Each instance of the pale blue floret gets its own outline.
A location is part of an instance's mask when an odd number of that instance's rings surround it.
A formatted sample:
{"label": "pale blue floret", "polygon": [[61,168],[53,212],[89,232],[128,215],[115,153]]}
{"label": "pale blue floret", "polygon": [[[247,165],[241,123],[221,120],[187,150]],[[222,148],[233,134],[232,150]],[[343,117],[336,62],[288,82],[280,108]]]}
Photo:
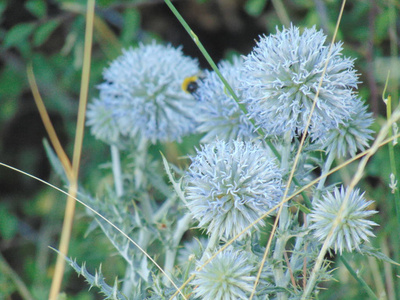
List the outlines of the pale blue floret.
{"label": "pale blue floret", "polygon": [[[123,54],[112,62],[108,68],[104,70],[103,75],[105,82],[99,85],[100,99],[106,103],[121,135],[131,138],[143,137],[153,142],[180,141],[182,137],[193,132],[196,126],[195,118],[196,112],[196,102],[191,95],[181,89],[181,85],[184,79],[199,72],[197,60],[184,56],[180,48],[176,49],[169,45],[167,46],[159,45],[153,42],[149,45],[141,45],[134,49],[123,50]],[[97,119],[91,119],[90,124],[96,123]]]}
{"label": "pale blue floret", "polygon": [[96,138],[101,140],[106,143],[115,145],[121,143],[121,136],[117,124],[112,115],[111,105],[102,99],[94,99],[94,101],[88,105],[87,114],[87,125],[91,127],[91,132]]}
{"label": "pale blue floret", "polygon": [[[263,36],[250,54],[245,57],[243,80],[241,87],[243,94],[243,100],[247,107],[251,118],[269,135],[281,136],[289,131],[292,137],[304,132],[321,76],[327,59],[329,48],[325,43],[326,36],[315,28],[307,29],[301,34],[297,27],[292,26],[279,32],[279,29],[275,35]],[[353,67],[353,60],[341,56],[342,43],[334,44],[323,82],[319,94],[319,98],[311,121],[310,132],[315,139],[329,130],[336,127],[349,117],[351,109],[353,94],[353,89],[357,88],[358,77]]]}
{"label": "pale blue floret", "polygon": [[256,270],[254,266],[249,260],[249,255],[242,251],[226,250],[219,254],[208,264],[200,271],[196,272],[196,276],[192,283],[195,287],[194,292],[195,296],[203,300],[210,300],[225,299],[229,300],[238,299],[249,299],[255,280],[254,274]]}
{"label": "pale blue floret", "polygon": [[[341,253],[345,250],[350,252],[354,249],[359,250],[359,246],[365,241],[369,241],[369,237],[374,236],[371,230],[371,226],[378,226],[375,222],[366,219],[378,212],[373,210],[367,210],[368,206],[374,201],[367,201],[364,196],[364,193],[360,194],[360,190],[351,190],[347,205],[341,209],[347,190],[342,186],[340,190],[336,186],[333,193],[329,193],[320,200],[315,203],[310,218],[312,224],[309,228],[314,230],[314,234],[317,239],[324,242],[328,237],[331,230],[334,227],[332,235],[328,242],[330,247],[334,247],[335,254],[339,251]],[[340,223],[336,223],[338,219]]]}
{"label": "pale blue floret", "polygon": [[213,143],[204,145],[198,152],[197,156],[193,158],[186,177],[186,193],[187,205],[192,214],[199,222],[199,227],[206,228],[209,234],[215,234],[221,237],[230,238],[236,235],[280,201],[282,196],[282,180],[280,172],[273,157],[269,156],[269,152],[258,144],[254,144],[250,142],[234,141],[229,142],[221,141],[214,141]]}
{"label": "pale blue floret", "polygon": [[[216,138],[227,141],[234,139],[245,140],[250,140],[257,137],[254,127],[236,102],[227,90],[222,82],[216,73],[212,71],[205,71],[205,75],[203,79],[199,80],[199,86],[196,95],[200,102],[200,110],[198,116],[199,126],[197,130],[202,133],[207,133],[200,142],[208,143],[216,139]],[[222,74],[240,99],[242,96],[238,89],[241,79],[241,73],[243,62],[242,57],[234,57],[233,62],[224,61],[219,64],[219,69]]]}
{"label": "pale blue floret", "polygon": [[329,153],[333,152],[336,157],[343,157],[347,155],[354,156],[358,150],[364,151],[368,145],[368,141],[372,139],[371,133],[374,132],[370,129],[369,129],[373,122],[372,113],[367,112],[367,108],[360,99],[355,97],[353,100],[353,107],[349,118],[344,120],[337,128],[334,128],[324,135],[318,141],[325,150]]}

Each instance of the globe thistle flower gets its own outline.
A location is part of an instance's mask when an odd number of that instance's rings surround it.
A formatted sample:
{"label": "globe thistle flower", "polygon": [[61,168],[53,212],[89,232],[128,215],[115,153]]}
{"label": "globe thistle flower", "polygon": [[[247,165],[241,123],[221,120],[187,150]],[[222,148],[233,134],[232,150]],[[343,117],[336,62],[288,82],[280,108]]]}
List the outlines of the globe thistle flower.
{"label": "globe thistle flower", "polygon": [[223,141],[216,141],[202,146],[197,156],[193,158],[186,177],[186,193],[187,205],[192,214],[199,222],[199,227],[206,228],[208,233],[227,238],[233,237],[279,202],[282,195],[282,180],[280,171],[275,163],[275,159],[270,156],[268,151],[250,142],[238,141],[227,142]]}
{"label": "globe thistle flower", "polygon": [[106,143],[111,144],[120,144],[121,135],[116,122],[113,118],[111,107],[111,104],[106,102],[102,99],[94,99],[94,101],[88,105],[87,114],[87,125],[91,127],[91,132],[96,138],[101,140]]}
{"label": "globe thistle flower", "polygon": [[[192,75],[198,72],[198,64],[196,60],[184,56],[180,48],[176,49],[170,46],[159,45],[153,42],[149,45],[140,45],[135,49],[123,50],[123,54],[112,62],[108,68],[104,70],[103,75],[105,82],[99,85],[101,99],[105,102],[104,106],[109,109],[113,120],[116,124],[121,135],[133,138],[140,135],[154,143],[158,141],[180,141],[181,137],[194,131],[196,126],[195,117],[196,100],[189,94],[185,93],[181,88],[181,84],[184,78]],[[90,125],[102,120],[92,119]]]}
{"label": "globe thistle flower", "polygon": [[[250,117],[269,135],[275,135],[280,136],[287,132],[293,137],[304,132],[321,76],[328,57],[329,47],[324,45],[326,38],[322,31],[316,31],[315,27],[306,30],[300,35],[299,28],[292,26],[288,29],[284,29],[271,36],[263,36],[249,55],[245,57],[243,79],[241,87],[244,96],[243,101],[247,105]],[[335,127],[349,117],[353,89],[357,87],[358,77],[353,67],[353,60],[341,56],[342,43],[337,43],[333,46],[322,85],[319,91],[319,97],[311,121],[310,131],[315,139],[330,129]]]}
{"label": "globe thistle flower", "polygon": [[[364,197],[364,193],[360,194],[360,190],[351,190],[346,207],[341,208],[343,202],[345,198],[346,190],[343,186],[339,190],[336,186],[333,193],[328,193],[323,199],[314,204],[313,210],[310,215],[310,219],[313,223],[309,228],[314,230],[314,235],[321,241],[326,239],[333,226],[334,228],[333,234],[329,242],[331,247],[334,246],[334,251],[342,253],[344,249],[350,252],[355,248],[359,251],[359,245],[364,241],[368,241],[368,236],[374,236],[371,230],[371,226],[378,226],[375,222],[366,219],[377,212],[373,210],[365,210],[374,201],[367,201]],[[339,224],[337,217],[339,216]]]}
{"label": "globe thistle flower", "polygon": [[358,150],[364,151],[368,145],[368,141],[373,137],[370,135],[373,131],[369,128],[373,122],[372,113],[367,113],[367,108],[359,98],[353,98],[353,107],[349,118],[343,120],[343,123],[338,125],[338,127],[332,129],[326,134],[320,137],[319,141],[323,148],[329,153],[333,152],[338,157],[344,157],[347,153],[351,156],[354,156]]}
{"label": "globe thistle flower", "polygon": [[248,299],[253,288],[255,277],[253,274],[257,271],[253,263],[249,261],[249,258],[244,251],[225,250],[219,254],[201,270],[196,273],[196,277],[191,284],[195,286],[194,295],[203,300],[215,300],[224,299],[229,300],[244,299]]}
{"label": "globe thistle flower", "polygon": [[[195,95],[201,102],[198,115],[199,126],[197,130],[202,133],[207,133],[200,142],[207,143],[212,142],[216,138],[227,141],[234,139],[245,140],[249,140],[254,139],[257,135],[254,127],[235,101],[226,89],[223,83],[215,72],[206,71],[204,78],[199,81],[199,85]],[[240,81],[240,73],[243,63],[243,59],[235,56],[232,63],[224,61],[219,64],[219,70],[228,82],[240,99],[241,95],[238,89]]]}

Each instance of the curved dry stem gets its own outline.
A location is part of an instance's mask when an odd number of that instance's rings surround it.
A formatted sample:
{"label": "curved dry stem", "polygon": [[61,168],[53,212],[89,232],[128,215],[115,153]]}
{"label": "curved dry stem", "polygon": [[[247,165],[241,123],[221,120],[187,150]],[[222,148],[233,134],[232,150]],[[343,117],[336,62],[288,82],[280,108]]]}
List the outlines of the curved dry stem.
{"label": "curved dry stem", "polygon": [[42,120],[44,126],[54,149],[65,171],[67,177],[70,182],[72,179],[72,168],[71,163],[62,146],[59,140],[53,125],[48,114],[45,106],[40,94],[34,75],[32,63],[29,63],[27,67],[27,76],[28,80],[33,96],[35,103],[37,107]]}
{"label": "curved dry stem", "polygon": [[[72,177],[70,181],[69,193],[65,213],[59,248],[61,254],[67,255],[72,227],[76,201],[74,200],[77,192],[77,185],[82,147],[87,100],[88,92],[90,70],[92,42],[93,38],[93,22],[94,16],[95,0],[89,0],[87,6],[85,35],[84,52],[84,61],[82,71],[78,116],[76,132],[75,136],[74,149],[72,163]],[[58,297],[65,267],[65,260],[60,254],[57,258],[54,275],[50,291],[49,300],[56,300]]]}

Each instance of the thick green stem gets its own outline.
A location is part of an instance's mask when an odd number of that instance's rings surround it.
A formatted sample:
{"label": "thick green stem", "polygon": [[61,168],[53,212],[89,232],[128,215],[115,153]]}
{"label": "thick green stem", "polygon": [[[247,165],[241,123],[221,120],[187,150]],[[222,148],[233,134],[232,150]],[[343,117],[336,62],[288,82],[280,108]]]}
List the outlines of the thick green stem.
{"label": "thick green stem", "polygon": [[147,181],[146,177],[145,172],[149,142],[146,138],[142,138],[138,146],[135,156],[135,167],[134,171],[135,181],[135,185],[136,191],[142,191],[141,194],[140,200],[142,211],[147,222],[150,224],[152,223],[153,214],[153,210],[151,205],[152,201],[148,194],[146,190]]}
{"label": "thick green stem", "polygon": [[169,208],[175,203],[177,199],[177,196],[174,192],[158,209],[158,210],[154,212],[153,217],[153,222],[158,222],[161,218],[165,216]]}
{"label": "thick green stem", "polygon": [[351,266],[346,259],[342,256],[340,256],[340,259],[343,263],[350,273],[352,275],[368,294],[370,299],[378,300],[378,298],[372,290],[368,285],[359,275]]}
{"label": "thick green stem", "polygon": [[114,145],[111,146],[112,167],[113,175],[114,179],[115,189],[117,197],[121,197],[124,193],[123,186],[123,179],[121,167],[120,156],[119,149]]}
{"label": "thick green stem", "polygon": [[310,277],[308,281],[305,289],[301,298],[301,300],[311,299],[310,298],[310,296],[315,287],[318,278],[318,274],[324,261],[324,258],[327,251],[329,247],[330,243],[326,242],[325,242],[322,247],[318,256],[315,264]]}
{"label": "thick green stem", "polygon": [[[138,245],[146,251],[152,235],[151,231],[146,227],[153,223],[153,210],[151,204],[151,199],[146,190],[147,181],[146,179],[145,170],[147,158],[147,154],[149,142],[146,138],[142,138],[140,141],[136,150],[134,163],[135,163],[134,173],[135,185],[135,189],[139,192],[141,208],[146,224],[140,228],[138,240]],[[122,290],[125,295],[129,297],[134,288],[133,288],[137,283],[135,278],[137,270],[134,270],[132,266],[128,264],[126,271]],[[135,260],[143,258],[140,254]]]}
{"label": "thick green stem", "polygon": [[[398,165],[396,161],[396,155],[395,157],[394,147],[395,143],[388,143],[389,158],[391,170],[391,176],[393,176],[393,182],[391,178],[391,184],[393,184],[392,189],[393,199],[395,209],[395,213],[397,222],[394,223],[398,230],[393,230],[393,232],[397,232],[397,234],[392,234],[391,239],[392,237],[393,249],[398,249],[399,245],[398,232],[400,232],[400,195],[398,186],[394,183],[397,179],[397,171],[396,166]],[[387,118],[390,119],[392,114],[392,98],[390,94],[387,98],[386,105]],[[394,259],[399,262],[400,255],[399,251],[394,251]],[[393,126],[389,128],[389,137],[394,137]],[[397,288],[392,293],[396,292],[400,294],[400,284],[396,284]],[[400,272],[400,266],[396,266],[397,272]],[[399,279],[397,279],[397,283],[400,283]]]}
{"label": "thick green stem", "polygon": [[[181,218],[177,223],[176,228],[175,228],[172,240],[172,245],[170,245],[170,247],[166,252],[164,270],[167,274],[171,277],[178,248],[180,242],[184,233],[188,230],[192,217],[188,214],[187,214]],[[165,284],[170,285],[170,283],[167,277],[163,277],[165,278]]]}
{"label": "thick green stem", "polygon": [[214,233],[212,233],[209,239],[208,244],[204,252],[200,261],[203,261],[205,257],[206,253],[211,254],[212,254],[212,252],[216,247],[216,245],[218,245],[220,239],[218,234]]}

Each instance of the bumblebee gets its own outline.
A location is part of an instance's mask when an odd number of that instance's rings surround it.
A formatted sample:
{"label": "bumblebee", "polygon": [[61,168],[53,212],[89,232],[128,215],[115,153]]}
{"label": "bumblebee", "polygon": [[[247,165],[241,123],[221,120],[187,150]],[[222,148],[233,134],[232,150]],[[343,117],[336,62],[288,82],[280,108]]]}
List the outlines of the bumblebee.
{"label": "bumblebee", "polygon": [[201,80],[201,77],[197,75],[193,76],[192,76],[185,78],[181,86],[182,90],[188,93],[193,94],[196,92],[199,86],[199,80]]}

